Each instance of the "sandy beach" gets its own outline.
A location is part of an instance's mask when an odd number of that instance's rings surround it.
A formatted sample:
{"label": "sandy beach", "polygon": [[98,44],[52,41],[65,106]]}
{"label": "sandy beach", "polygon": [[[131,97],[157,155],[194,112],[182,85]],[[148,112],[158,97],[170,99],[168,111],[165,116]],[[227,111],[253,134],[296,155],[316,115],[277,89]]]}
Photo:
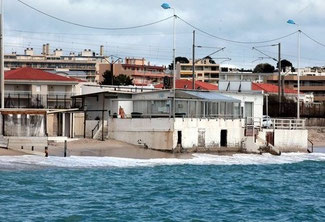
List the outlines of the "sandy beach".
{"label": "sandy beach", "polygon": [[[172,153],[153,150],[145,148],[141,146],[137,146],[114,140],[110,140],[102,141],[81,138],[73,141],[69,141],[67,145],[68,146],[67,153],[68,156],[97,156],[101,157],[105,156],[116,157],[128,158],[143,159],[166,158],[190,158],[193,156],[189,153]],[[321,147],[325,148],[325,129],[308,129],[308,139],[313,142],[314,148]],[[35,147],[35,152],[31,152],[31,150],[0,149],[0,156],[8,156],[29,155],[33,154],[42,155],[44,152],[44,147]],[[64,142],[49,142],[49,156],[64,156]],[[311,146],[310,142],[308,146]]]}
{"label": "sandy beach", "polygon": [[14,150],[0,148],[0,156],[13,156],[26,155],[26,153]]}
{"label": "sandy beach", "polygon": [[[87,139],[78,139],[80,140],[70,141],[67,145],[68,149],[67,156],[107,156],[116,157],[131,158],[142,159],[165,158],[191,158],[191,154],[183,154],[179,153],[175,154],[166,152],[152,150],[118,141],[114,140],[110,140],[102,141]],[[49,144],[49,155],[59,156],[63,156],[64,152],[64,143],[55,143],[53,142]]]}

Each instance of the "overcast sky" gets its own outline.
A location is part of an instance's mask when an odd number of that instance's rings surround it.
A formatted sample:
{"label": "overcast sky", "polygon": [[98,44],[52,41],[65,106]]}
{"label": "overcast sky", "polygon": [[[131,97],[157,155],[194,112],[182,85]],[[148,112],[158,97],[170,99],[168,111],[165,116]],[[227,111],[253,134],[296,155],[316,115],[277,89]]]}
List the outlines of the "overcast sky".
{"label": "overcast sky", "polygon": [[[13,51],[22,54],[25,47],[33,47],[39,54],[43,43],[50,43],[51,51],[57,48],[62,48],[65,53],[82,51],[83,49],[88,48],[98,52],[100,45],[105,45],[105,55],[116,55],[122,57],[144,57],[152,63],[157,65],[170,63],[172,59],[172,19],[160,23],[149,27],[130,30],[116,31],[99,30],[83,28],[61,22],[36,12],[15,0],[4,0],[5,27],[5,50],[8,54]],[[274,39],[295,32],[299,27],[287,24],[286,20],[291,19],[300,24],[301,30],[320,42],[325,43],[325,31],[324,27],[325,15],[325,0],[172,0],[167,2],[175,9],[177,15],[192,24],[216,36],[237,41],[260,41]],[[126,27],[144,24],[163,19],[172,15],[172,10],[163,10],[160,6],[164,1],[149,0],[32,0],[22,0],[40,10],[57,17],[73,22],[91,26],[104,27]],[[271,43],[261,44],[238,44],[220,40],[208,36],[197,31],[196,40],[198,45],[210,47],[210,48],[197,48],[197,58],[203,57],[218,49],[215,47],[227,47],[224,51],[215,54],[216,61],[234,65],[240,68],[253,68],[258,63],[267,62],[275,66],[275,62],[269,59],[257,60],[262,55],[252,49],[253,46],[264,45],[281,42],[282,46],[282,57],[289,60],[296,66],[297,62],[297,34]],[[302,35],[301,40],[301,60],[302,66],[320,66],[325,65],[325,48],[319,45]],[[192,33],[193,29],[178,19],[176,25],[176,46],[177,56],[191,57],[192,39]],[[277,57],[277,47],[272,47],[259,48],[272,57]],[[231,61],[225,61],[221,58],[231,58]]]}

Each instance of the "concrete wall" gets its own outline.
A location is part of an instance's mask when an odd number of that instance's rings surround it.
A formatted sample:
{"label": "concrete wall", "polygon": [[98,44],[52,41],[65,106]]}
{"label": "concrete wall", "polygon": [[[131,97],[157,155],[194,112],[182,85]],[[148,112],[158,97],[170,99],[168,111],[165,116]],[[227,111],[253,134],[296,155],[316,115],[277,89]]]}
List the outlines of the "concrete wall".
{"label": "concrete wall", "polygon": [[47,117],[47,130],[48,136],[52,137],[53,136],[57,136],[57,118],[56,114],[48,114]]}
{"label": "concrete wall", "polygon": [[279,149],[283,152],[298,152],[298,151],[302,152],[306,152],[308,147],[308,130],[284,130],[276,129],[274,132],[274,146]]}
{"label": "concrete wall", "polygon": [[220,147],[221,137],[221,130],[227,130],[227,147],[240,147],[241,142],[243,138],[244,132],[241,126],[241,122],[238,118],[238,120],[212,119],[214,120],[202,119],[198,119],[184,118],[186,119],[177,118],[175,122],[174,141],[174,147],[176,147],[177,139],[178,135],[177,131],[182,131],[182,147],[185,149],[189,149],[199,147],[199,132],[203,131],[205,144],[205,148],[216,148]]}
{"label": "concrete wall", "polygon": [[75,113],[74,115],[74,119],[73,121],[74,125],[73,124],[74,131],[74,135],[72,136],[77,137],[83,137],[84,135],[84,113]]}
{"label": "concrete wall", "polygon": [[142,140],[142,143],[146,143],[149,148],[160,150],[172,150],[173,144],[173,119],[162,118],[148,119],[118,119],[114,118],[109,120],[108,127],[108,138],[118,140],[125,142],[136,145],[139,145],[138,140]]}
{"label": "concrete wall", "polygon": [[178,131],[182,131],[182,147],[185,149],[191,149],[199,147],[199,134],[203,132],[204,138],[203,138],[205,146],[201,148],[216,148],[220,147],[220,136],[223,129],[227,130],[227,147],[240,147],[244,132],[241,126],[241,120],[228,120],[220,119],[216,120],[198,119],[192,119],[188,118],[184,119],[179,118],[175,119],[161,118],[146,119],[142,118],[140,119],[110,119],[108,124],[109,128],[108,133],[109,138],[118,140],[132,144],[138,145],[138,140],[140,140],[144,143],[146,143],[149,148],[161,150],[172,150],[177,147]]}

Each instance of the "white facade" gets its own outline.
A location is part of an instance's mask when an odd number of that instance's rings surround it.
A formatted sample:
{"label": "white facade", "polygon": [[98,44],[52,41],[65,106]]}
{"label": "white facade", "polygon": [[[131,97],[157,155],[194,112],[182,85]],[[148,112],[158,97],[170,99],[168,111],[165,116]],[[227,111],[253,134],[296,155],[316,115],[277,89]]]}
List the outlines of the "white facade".
{"label": "white facade", "polygon": [[150,119],[146,118],[136,119],[122,119],[110,118],[108,125],[109,129],[108,136],[110,139],[114,139],[129,143],[136,145],[139,145],[140,140],[142,145],[144,143],[150,148],[158,150],[166,150],[171,151],[177,148],[179,139],[181,142],[180,146],[184,149],[209,148],[213,148],[217,149],[221,147],[221,130],[227,130],[226,138],[222,138],[226,141],[226,147],[232,147],[240,148],[244,133],[240,119],[233,120],[219,119],[178,118],[174,119],[168,118],[156,118]]}
{"label": "white facade", "polygon": [[[221,93],[225,95],[236,99],[241,100],[241,109],[244,118],[247,117],[263,118],[263,104],[264,100],[262,92],[255,92],[251,91],[252,92],[223,92]],[[249,104],[252,104],[252,113],[251,117],[249,114],[251,112],[247,109],[249,109]]]}

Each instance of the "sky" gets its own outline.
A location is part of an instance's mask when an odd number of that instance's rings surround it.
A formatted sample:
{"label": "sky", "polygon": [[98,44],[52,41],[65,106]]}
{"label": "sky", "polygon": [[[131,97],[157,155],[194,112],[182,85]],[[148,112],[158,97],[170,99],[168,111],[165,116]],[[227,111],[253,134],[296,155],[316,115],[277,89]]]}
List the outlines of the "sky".
{"label": "sky", "polygon": [[[173,36],[173,22],[172,18],[154,25],[136,29],[120,30],[105,30],[84,28],[62,22],[46,16],[27,7],[16,0],[3,0],[4,9],[5,53],[16,52],[21,55],[26,47],[32,47],[39,54],[44,43],[50,43],[51,51],[57,48],[62,48],[65,54],[72,52],[78,53],[87,48],[99,53],[99,46],[104,45],[106,56],[133,57],[145,58],[153,64],[160,65],[169,65],[172,60]],[[325,19],[325,0],[320,0],[171,0],[167,2],[175,9],[177,16],[198,28],[215,36],[234,41],[249,42],[257,42],[274,39],[293,33],[298,30],[298,26],[286,24],[288,19],[293,19],[299,26],[302,31],[321,43],[325,43],[325,31],[323,23]],[[30,0],[21,0],[26,3],[46,13],[64,20],[89,26],[114,28],[135,26],[149,23],[173,16],[173,10],[164,10],[160,6],[164,1],[150,0]],[[219,49],[225,47],[225,49],[212,56],[217,63],[248,69],[254,68],[258,63],[269,63],[275,66],[275,61],[251,48],[257,47],[272,58],[277,58],[277,47],[270,45],[281,43],[282,58],[290,61],[297,67],[298,37],[297,33],[280,40],[260,44],[254,43],[242,44],[221,40],[196,30],[196,46],[204,46],[196,49],[196,58],[202,58]],[[301,66],[325,66],[325,51],[324,45],[318,44],[301,34]],[[193,28],[176,18],[176,55],[192,58],[192,36]]]}

